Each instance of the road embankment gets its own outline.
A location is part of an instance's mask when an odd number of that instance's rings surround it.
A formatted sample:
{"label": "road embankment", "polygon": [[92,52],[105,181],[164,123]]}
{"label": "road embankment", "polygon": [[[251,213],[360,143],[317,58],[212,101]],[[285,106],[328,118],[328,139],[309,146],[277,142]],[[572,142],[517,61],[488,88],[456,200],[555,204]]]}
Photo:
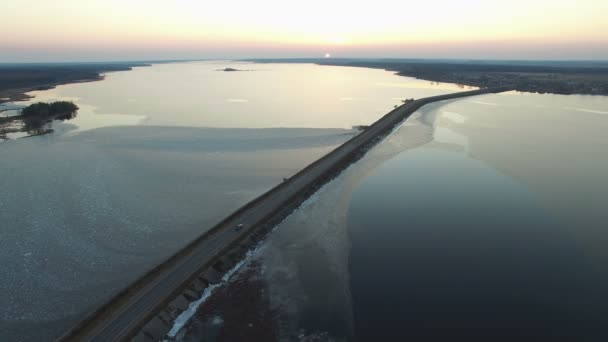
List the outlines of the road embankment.
{"label": "road embankment", "polygon": [[117,341],[134,339],[144,341],[160,340],[168,332],[176,316],[201,295],[203,289],[218,281],[222,274],[241,258],[249,248],[323,185],[365,154],[365,152],[421,107],[429,103],[471,96],[508,91],[511,87],[499,87],[435,96],[407,102],[391,111],[359,134],[280,184],[236,211],[163,263],[150,271],[143,277],[124,290],[65,334],[59,339],[67,341]]}

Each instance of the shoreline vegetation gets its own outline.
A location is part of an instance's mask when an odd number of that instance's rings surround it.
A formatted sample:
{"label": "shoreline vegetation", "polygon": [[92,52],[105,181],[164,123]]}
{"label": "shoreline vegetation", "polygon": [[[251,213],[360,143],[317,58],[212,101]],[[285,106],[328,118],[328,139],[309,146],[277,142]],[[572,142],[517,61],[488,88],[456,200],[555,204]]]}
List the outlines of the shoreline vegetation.
{"label": "shoreline vegetation", "polygon": [[46,103],[40,102],[32,104],[20,110],[20,114],[13,116],[0,118],[0,140],[8,140],[7,135],[11,133],[27,133],[27,136],[33,136],[45,134],[53,132],[51,125],[54,120],[64,121],[73,119],[77,116],[78,106],[70,101],[55,101],[57,102]]}
{"label": "shoreline vegetation", "polygon": [[[511,86],[517,91],[536,93],[595,95],[608,95],[608,62],[604,61],[486,61],[403,59],[304,58],[291,59],[245,59],[240,61],[259,63],[311,63],[321,65],[371,68],[392,71],[399,75],[435,82],[448,83],[481,88]],[[0,103],[21,101],[32,99],[27,93],[31,91],[51,89],[59,85],[73,83],[104,80],[104,73],[116,71],[128,71],[135,67],[150,66],[152,62],[109,62],[107,63],[58,63],[0,64]],[[227,72],[250,71],[227,67],[216,71]],[[176,60],[155,61],[152,63],[164,63],[181,62]]]}
{"label": "shoreline vegetation", "polygon": [[98,81],[104,79],[104,73],[108,72],[132,70],[133,67],[146,66],[150,64],[142,63],[49,63],[45,64],[39,63],[34,64],[0,64],[0,104],[8,102],[23,101],[32,98],[25,93],[32,91],[51,89],[59,85],[72,83]]}
{"label": "shoreline vegetation", "polygon": [[608,95],[608,62],[594,61],[475,61],[446,60],[380,59],[298,58],[296,59],[249,59],[243,61],[261,63],[312,63],[321,65],[359,67],[381,69],[394,72],[398,75],[416,78],[433,82],[449,83],[482,88],[511,86],[517,91],[543,94],[547,93],[567,95],[573,94],[588,95]]}

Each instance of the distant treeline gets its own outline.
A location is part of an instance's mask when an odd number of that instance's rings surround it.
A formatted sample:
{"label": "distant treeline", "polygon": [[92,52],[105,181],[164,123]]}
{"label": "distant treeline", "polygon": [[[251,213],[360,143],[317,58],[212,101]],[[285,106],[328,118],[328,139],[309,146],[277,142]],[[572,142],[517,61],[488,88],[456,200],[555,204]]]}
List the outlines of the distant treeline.
{"label": "distant treeline", "polygon": [[42,89],[48,88],[56,85],[85,80],[95,80],[100,78],[100,74],[105,72],[130,70],[133,66],[143,66],[148,65],[143,63],[74,63],[70,64],[52,63],[47,64],[0,64],[0,91],[19,88]]}
{"label": "distant treeline", "polygon": [[383,69],[395,72],[399,75],[413,77],[434,82],[450,83],[483,88],[510,86],[519,91],[536,93],[577,94],[608,95],[608,63],[599,61],[595,62],[577,61],[461,61],[437,60],[383,59],[342,59],[326,58],[324,59],[266,59],[248,60],[261,63],[313,63],[325,65],[359,67]]}

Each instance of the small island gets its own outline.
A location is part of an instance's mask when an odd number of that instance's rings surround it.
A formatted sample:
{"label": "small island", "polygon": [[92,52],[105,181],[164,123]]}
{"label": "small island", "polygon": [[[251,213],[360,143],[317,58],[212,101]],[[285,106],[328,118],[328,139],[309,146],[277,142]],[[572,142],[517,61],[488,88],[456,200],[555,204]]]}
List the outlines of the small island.
{"label": "small island", "polygon": [[52,121],[57,120],[63,121],[72,119],[76,117],[79,107],[71,101],[57,101],[49,103],[38,102],[21,109],[20,114],[8,117],[0,118],[0,139],[6,139],[7,134],[11,133],[26,132],[29,136],[49,133],[54,130],[50,127]]}
{"label": "small island", "polygon": [[248,71],[250,70],[235,69],[235,68],[226,67],[226,68],[216,70],[216,71],[231,72]]}
{"label": "small island", "polygon": [[34,117],[42,119],[68,120],[74,118],[79,107],[70,101],[55,101],[57,102],[46,103],[40,102],[29,105],[21,110],[21,117],[25,119]]}

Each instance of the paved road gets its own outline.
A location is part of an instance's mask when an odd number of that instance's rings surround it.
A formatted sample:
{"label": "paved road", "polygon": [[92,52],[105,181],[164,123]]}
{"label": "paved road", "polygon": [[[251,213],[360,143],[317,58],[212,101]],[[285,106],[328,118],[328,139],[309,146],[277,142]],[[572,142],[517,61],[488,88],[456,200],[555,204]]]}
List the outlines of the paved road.
{"label": "paved road", "polygon": [[[347,166],[355,154],[362,152],[364,147],[386,133],[424,105],[433,102],[488,93],[494,93],[510,90],[504,87],[444,95],[426,98],[407,103],[390,112],[367,129],[281,184],[239,210],[210,231],[204,238],[200,238],[175,257],[167,261],[162,269],[146,279],[147,283],[138,285],[136,290],[124,294],[119,298],[115,298],[108,307],[86,322],[79,325],[65,335],[62,339],[72,341],[116,341],[126,339],[145,322],[163,309],[164,305],[194,277],[207,267],[215,258],[248,233],[248,229],[262,222],[276,213],[278,209],[295,196],[304,192],[319,180],[340,165]],[[237,231],[236,226],[243,223],[243,228]]]}

